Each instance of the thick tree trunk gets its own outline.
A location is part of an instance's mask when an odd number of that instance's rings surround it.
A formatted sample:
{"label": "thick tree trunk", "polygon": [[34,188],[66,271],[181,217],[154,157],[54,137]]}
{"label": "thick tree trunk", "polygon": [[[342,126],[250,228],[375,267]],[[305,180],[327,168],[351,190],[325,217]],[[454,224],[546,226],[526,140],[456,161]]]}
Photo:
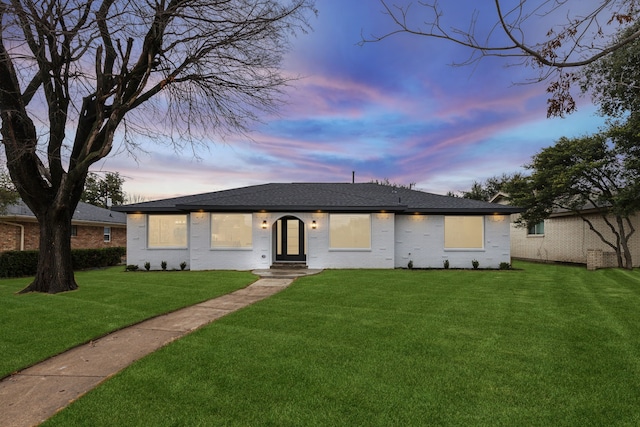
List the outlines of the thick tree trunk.
{"label": "thick tree trunk", "polygon": [[20,293],[40,292],[53,294],[77,289],[78,285],[75,280],[72,266],[71,247],[71,220],[74,210],[67,206],[55,209],[51,208],[38,216],[40,231],[40,239],[38,265],[35,280]]}

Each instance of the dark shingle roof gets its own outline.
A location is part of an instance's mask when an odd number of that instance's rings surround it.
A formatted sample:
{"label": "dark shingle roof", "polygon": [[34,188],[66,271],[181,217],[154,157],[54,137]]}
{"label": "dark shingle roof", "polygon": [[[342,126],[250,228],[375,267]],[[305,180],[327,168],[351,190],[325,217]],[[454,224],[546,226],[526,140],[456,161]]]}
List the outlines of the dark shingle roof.
{"label": "dark shingle roof", "polygon": [[313,211],[348,212],[385,211],[403,213],[492,213],[507,214],[520,212],[520,208],[486,202],[440,195],[409,189],[373,183],[273,183],[187,196],[115,207],[112,209],[124,212],[171,212],[203,210],[208,211]]}
{"label": "dark shingle roof", "polygon": [[[104,224],[126,225],[126,214],[119,212],[98,207],[87,203],[79,202],[73,216],[73,221],[86,222],[92,222]],[[16,218],[20,217],[35,218],[33,213],[21,199],[15,204],[7,206],[5,212],[1,217],[5,217]]]}

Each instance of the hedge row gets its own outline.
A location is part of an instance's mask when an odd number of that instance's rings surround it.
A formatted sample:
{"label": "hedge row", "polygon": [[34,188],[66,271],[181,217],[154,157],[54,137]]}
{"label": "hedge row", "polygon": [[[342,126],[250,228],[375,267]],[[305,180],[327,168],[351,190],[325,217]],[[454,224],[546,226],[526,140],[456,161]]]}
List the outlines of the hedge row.
{"label": "hedge row", "polygon": [[11,251],[0,253],[0,277],[16,277],[31,276],[35,275],[38,258],[38,251],[31,250],[29,251]]}
{"label": "hedge row", "polygon": [[[126,247],[112,247],[114,248],[90,249],[76,249],[72,250],[72,261],[74,270],[78,270],[94,268],[111,266],[120,264],[122,258],[126,253]],[[38,251],[9,251],[0,253],[0,277],[15,277],[32,276],[36,273],[38,258]]]}

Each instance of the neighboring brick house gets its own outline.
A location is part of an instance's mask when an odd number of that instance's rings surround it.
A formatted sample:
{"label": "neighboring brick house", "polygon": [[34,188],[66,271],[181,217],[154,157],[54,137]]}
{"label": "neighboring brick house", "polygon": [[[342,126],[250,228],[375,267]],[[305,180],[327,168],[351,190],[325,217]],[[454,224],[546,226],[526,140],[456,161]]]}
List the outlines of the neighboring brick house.
{"label": "neighboring brick house", "polygon": [[[563,262],[585,264],[592,269],[604,267],[617,267],[617,261],[614,250],[603,242],[589,227],[587,223],[576,215],[556,214],[536,226],[527,228],[513,226],[511,233],[511,253],[513,258],[543,261]],[[634,267],[638,267],[640,263],[640,219],[637,215],[631,218],[637,232],[631,237],[629,244]],[[596,228],[610,241],[616,240],[599,214],[589,214],[590,219]]]}
{"label": "neighboring brick house", "polygon": [[[121,213],[80,202],[77,207],[72,220],[72,234],[71,241],[72,249],[80,249],[114,247],[126,247],[126,215]],[[7,207],[4,213],[0,215],[0,252],[20,250],[39,250],[39,227],[33,212],[21,201],[15,204]]]}
{"label": "neighboring brick house", "polygon": [[[606,267],[617,267],[617,261],[614,250],[603,242],[589,227],[587,223],[576,215],[569,212],[557,212],[542,222],[530,227],[517,226],[514,222],[517,218],[517,214],[512,216],[511,241],[511,256],[515,259],[530,260],[548,262],[560,262],[584,264],[591,269]],[[634,267],[640,266],[640,216],[636,215],[631,218],[633,226],[637,231],[631,238],[629,243]],[[610,241],[616,241],[599,213],[594,208],[592,212],[584,211],[597,229]],[[506,196],[502,194],[492,198],[493,203],[507,204]]]}

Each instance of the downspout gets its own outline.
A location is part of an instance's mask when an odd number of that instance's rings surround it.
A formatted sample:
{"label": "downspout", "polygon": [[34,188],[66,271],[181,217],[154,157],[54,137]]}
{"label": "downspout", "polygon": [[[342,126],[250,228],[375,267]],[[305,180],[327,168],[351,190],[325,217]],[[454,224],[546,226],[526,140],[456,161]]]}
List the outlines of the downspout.
{"label": "downspout", "polygon": [[20,251],[24,251],[24,235],[25,235],[24,231],[24,227],[22,224],[9,222],[1,221],[0,220],[0,224],[4,224],[12,226],[16,226],[20,228],[21,229],[20,236]]}

